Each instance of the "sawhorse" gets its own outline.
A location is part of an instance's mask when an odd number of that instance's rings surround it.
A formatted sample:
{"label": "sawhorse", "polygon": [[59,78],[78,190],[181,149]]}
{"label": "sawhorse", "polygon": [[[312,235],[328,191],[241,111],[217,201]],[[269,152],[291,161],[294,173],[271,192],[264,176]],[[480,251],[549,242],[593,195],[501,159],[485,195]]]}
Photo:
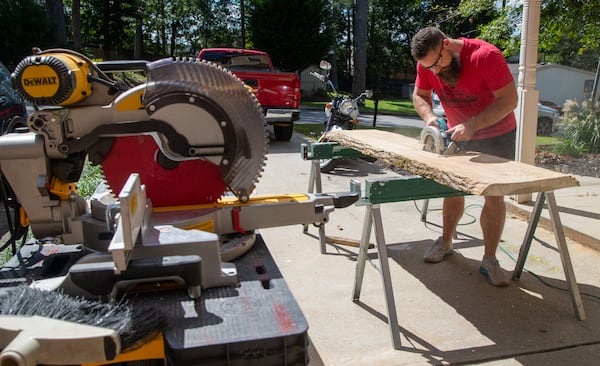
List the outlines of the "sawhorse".
{"label": "sawhorse", "polygon": [[[456,191],[448,187],[418,176],[409,176],[382,180],[366,181],[365,194],[356,204],[366,206],[356,269],[352,300],[356,303],[359,299],[367,256],[368,245],[372,227],[374,227],[377,251],[379,260],[392,341],[394,348],[399,350],[401,345],[398,321],[391,280],[386,246],[380,208],[381,203],[395,202],[466,195],[462,192]],[[578,320],[585,320],[585,313],[581,297],[574,273],[556,203],[553,192],[540,192],[530,219],[512,278],[518,280],[523,270],[524,264],[536,230],[545,199],[547,199],[553,229],[558,246],[565,275],[569,287],[572,303]]]}
{"label": "sawhorse", "polygon": [[[355,273],[355,278],[352,296],[354,302],[359,301],[372,228],[375,227],[375,237],[388,318],[391,336],[394,349],[400,349],[401,345],[399,328],[391,278],[388,258],[380,207],[384,203],[425,200],[424,211],[426,211],[428,199],[467,195],[463,192],[458,191],[429,179],[418,176],[400,176],[402,177],[374,180],[365,180],[365,193],[356,204],[365,206],[365,212]],[[561,221],[553,191],[538,192],[535,205],[531,215],[515,268],[512,276],[513,280],[518,280],[521,276],[528,253],[546,200],[554,233],[558,246],[576,317],[580,320],[585,320],[585,312],[579,289],[575,277]],[[302,154],[305,160],[310,160],[312,156],[316,156],[320,159],[328,159],[328,152],[333,153],[333,147],[322,148],[318,146],[323,144],[315,144],[302,146]],[[312,160],[309,182],[309,193],[316,187],[317,192],[321,192],[320,166],[318,160]],[[321,252],[325,253],[325,236],[324,227],[320,226]],[[351,190],[362,194],[359,182],[351,181]],[[319,151],[317,155],[310,153]],[[421,219],[425,219],[424,212]]]}
{"label": "sawhorse", "polygon": [[[310,160],[311,164],[307,193],[322,193],[322,185],[320,163],[321,159],[327,159],[338,158],[342,159],[363,158],[366,156],[355,150],[343,146],[336,143],[323,142],[325,143],[301,144],[301,155],[304,160]],[[318,226],[319,231],[320,253],[326,254],[326,238],[324,224]],[[308,225],[303,225],[303,232],[307,233],[308,229]]]}

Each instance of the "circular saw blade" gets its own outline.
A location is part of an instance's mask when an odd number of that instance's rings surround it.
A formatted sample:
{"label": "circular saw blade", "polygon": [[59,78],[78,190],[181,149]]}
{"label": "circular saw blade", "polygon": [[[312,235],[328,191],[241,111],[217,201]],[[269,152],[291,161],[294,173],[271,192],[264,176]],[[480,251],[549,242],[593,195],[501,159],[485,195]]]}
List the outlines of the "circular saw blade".
{"label": "circular saw blade", "polygon": [[[146,186],[147,198],[151,200],[153,207],[175,206],[216,202],[226,190],[226,185],[217,165],[203,159],[188,160],[177,162],[171,161],[166,163],[159,147],[153,138],[148,135],[138,135],[115,138],[110,152],[102,164],[102,169],[108,185],[113,192],[117,194],[121,191],[131,173],[139,173],[141,182]],[[200,182],[195,185],[191,182]]]}
{"label": "circular saw blade", "polygon": [[423,147],[422,148],[424,151],[431,152],[438,154],[443,154],[445,148],[445,144],[441,134],[440,130],[432,126],[427,126],[422,129],[420,136],[420,141]]}
{"label": "circular saw blade", "polygon": [[140,173],[141,182],[146,186],[147,195],[155,207],[196,204],[216,202],[228,189],[243,201],[247,200],[262,172],[266,158],[268,143],[262,111],[256,98],[237,77],[217,65],[198,61],[178,61],[166,59],[148,64],[147,72],[148,80],[144,91],[143,104],[150,118],[135,136],[114,136],[112,146],[101,163],[107,183],[113,192],[118,193],[131,173]]}

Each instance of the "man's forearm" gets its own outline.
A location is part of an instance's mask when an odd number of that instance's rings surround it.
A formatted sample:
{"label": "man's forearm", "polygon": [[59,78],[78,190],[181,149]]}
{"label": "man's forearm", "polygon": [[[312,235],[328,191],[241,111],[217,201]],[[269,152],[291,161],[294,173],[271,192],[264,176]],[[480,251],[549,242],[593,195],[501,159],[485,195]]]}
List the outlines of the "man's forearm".
{"label": "man's forearm", "polygon": [[495,93],[497,99],[484,110],[484,111],[465,122],[466,125],[476,131],[489,127],[498,122],[515,109],[518,101],[518,97],[513,85],[509,85]]}
{"label": "man's forearm", "polygon": [[431,103],[423,97],[418,95],[413,95],[413,104],[416,112],[423,120],[427,125],[431,120],[435,121],[437,118],[433,112]]}

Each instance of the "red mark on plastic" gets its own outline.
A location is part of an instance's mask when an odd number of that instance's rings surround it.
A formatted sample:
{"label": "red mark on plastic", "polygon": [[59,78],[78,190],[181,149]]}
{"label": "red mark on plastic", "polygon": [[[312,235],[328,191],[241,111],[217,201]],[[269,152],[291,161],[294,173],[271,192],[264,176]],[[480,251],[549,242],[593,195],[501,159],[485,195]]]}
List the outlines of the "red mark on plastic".
{"label": "red mark on plastic", "polygon": [[275,313],[279,326],[281,332],[288,332],[294,329],[294,323],[290,314],[286,308],[283,304],[275,304],[274,309]]}

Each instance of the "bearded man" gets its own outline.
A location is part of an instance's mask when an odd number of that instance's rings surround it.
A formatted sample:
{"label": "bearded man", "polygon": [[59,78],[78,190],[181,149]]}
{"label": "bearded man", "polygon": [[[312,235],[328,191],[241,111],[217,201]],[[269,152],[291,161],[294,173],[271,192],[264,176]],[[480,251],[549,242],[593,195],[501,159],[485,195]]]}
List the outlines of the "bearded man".
{"label": "bearded man", "polygon": [[[431,98],[433,91],[437,94],[447,115],[448,132],[454,142],[460,142],[465,150],[485,153],[513,160],[515,152],[516,122],[514,111],[518,101],[518,97],[514,81],[502,52],[495,46],[482,40],[462,38],[452,39],[435,27],[427,27],[419,31],[413,38],[411,44],[411,52],[417,63],[417,74],[413,96],[414,105],[417,112],[427,125],[438,127],[437,118],[433,113]],[[485,196],[480,219],[484,245],[484,253],[480,267],[480,273],[494,286],[506,286],[509,282],[496,257],[496,252],[501,238],[506,216],[506,208],[503,196]],[[446,197],[443,203],[443,225],[442,234],[426,252],[423,259],[427,262],[436,263],[453,253],[453,239],[458,223],[464,212],[464,197]]]}

